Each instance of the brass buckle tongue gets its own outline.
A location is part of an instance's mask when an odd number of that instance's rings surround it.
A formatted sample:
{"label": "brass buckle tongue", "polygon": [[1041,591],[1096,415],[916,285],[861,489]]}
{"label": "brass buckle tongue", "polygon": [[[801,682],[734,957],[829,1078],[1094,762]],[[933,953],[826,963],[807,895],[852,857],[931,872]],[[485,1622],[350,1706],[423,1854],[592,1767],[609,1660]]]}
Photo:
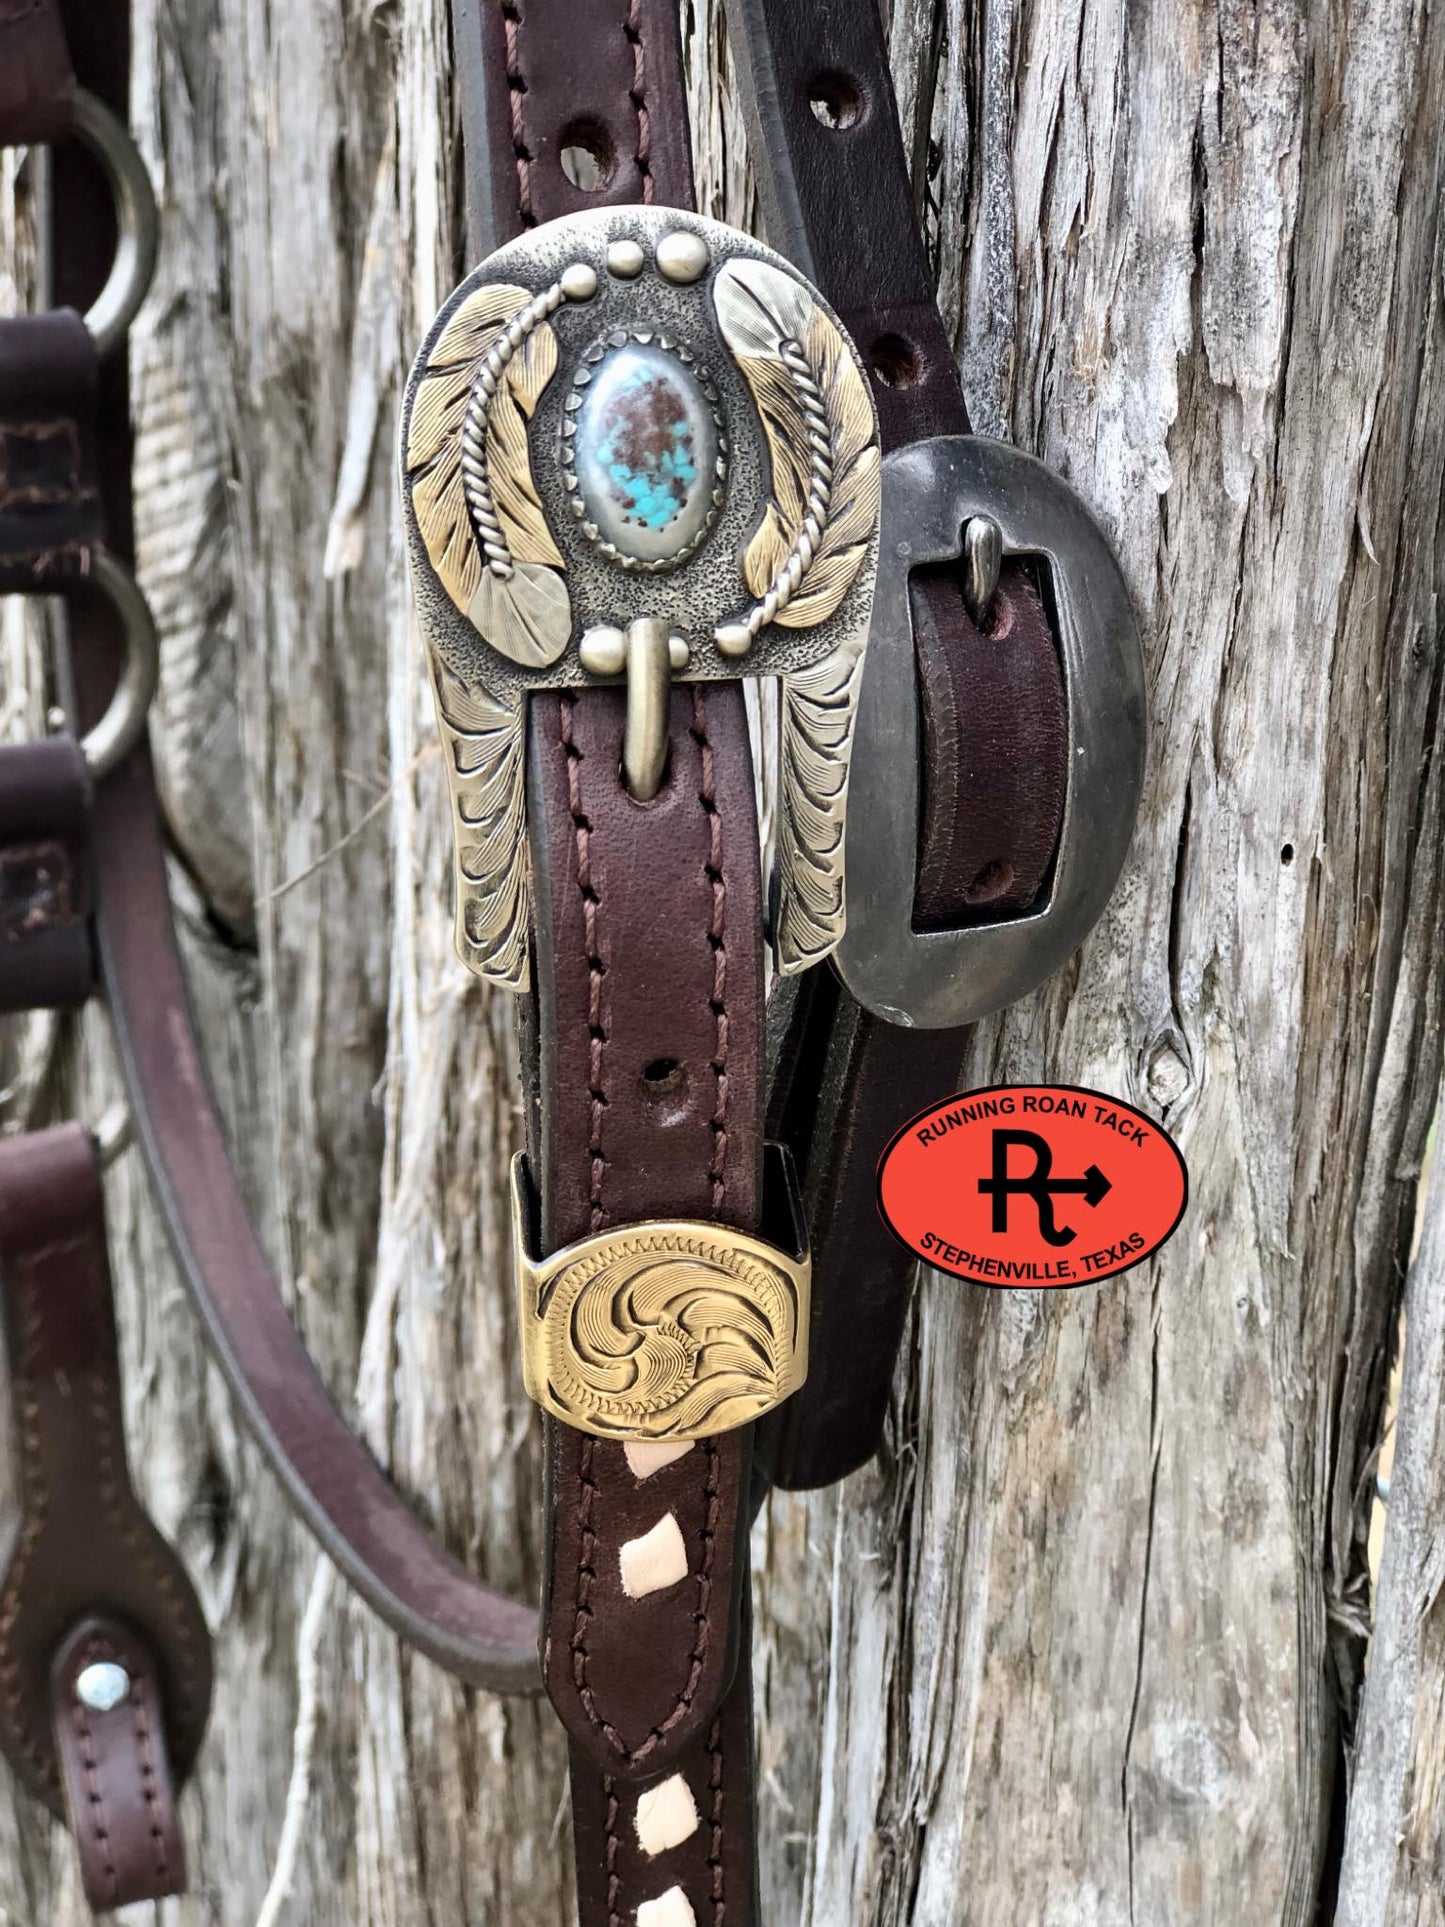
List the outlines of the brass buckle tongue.
{"label": "brass buckle tongue", "polygon": [[524,1380],[528,1394],[551,1415],[593,1436],[630,1441],[688,1441],[738,1428],[767,1414],[799,1388],[807,1377],[811,1260],[791,1158],[782,1145],[768,1144],[765,1159],[765,1222],[791,1249],[712,1221],[650,1221],[619,1227],[576,1241],[544,1259],[534,1254],[532,1190],[523,1153],[512,1161],[513,1222]]}
{"label": "brass buckle tongue", "polygon": [[[938,1029],[972,1022],[1024,996],[1060,967],[1092,929],[1113,891],[1128,851],[1144,776],[1145,688],[1140,631],[1128,588],[1108,537],[1079,497],[1043,463],[1005,444],[967,437],[939,437],[893,452],[884,463],[882,538],[868,664],[859,710],[847,832],[848,921],[834,960],[851,993],[867,1009],[892,1023]],[[1063,673],[1068,727],[1068,780],[1058,849],[1040,902],[1015,916],[953,929],[914,929],[921,751],[908,577],[916,566],[964,559],[966,600],[986,604],[1003,555],[1033,557],[1045,572]]]}
{"label": "brass buckle tongue", "polygon": [[532,230],[489,257],[444,304],[408,379],[402,419],[402,497],[414,596],[429,656],[454,811],[458,952],[478,975],[516,989],[527,984],[528,870],[523,740],[528,695],[626,680],[626,725],[619,756],[630,794],[645,804],[665,781],[671,683],[776,674],[783,682],[776,866],[780,888],[774,936],[779,970],[793,973],[830,954],[844,926],[844,822],[854,722],[877,558],[881,468],[875,412],[862,364],[831,309],[786,261],[739,231],[676,210],[640,206],[589,211]]}

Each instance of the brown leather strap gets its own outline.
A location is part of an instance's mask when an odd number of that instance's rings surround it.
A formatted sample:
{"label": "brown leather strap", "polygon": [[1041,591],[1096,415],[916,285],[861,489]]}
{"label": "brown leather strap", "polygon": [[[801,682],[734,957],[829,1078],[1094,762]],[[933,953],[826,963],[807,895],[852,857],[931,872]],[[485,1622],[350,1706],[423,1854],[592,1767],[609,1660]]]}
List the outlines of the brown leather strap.
{"label": "brown leather strap", "polygon": [[1042,601],[1022,568],[1015,566],[1002,579],[983,631],[970,618],[953,569],[917,570],[909,584],[924,740],[915,923],[920,928],[946,927],[1029,909],[1039,896],[1058,839],[1068,752],[1066,719],[1058,658]]}
{"label": "brown leather strap", "polygon": [[[467,172],[467,202],[473,260],[479,260],[524,229],[569,213],[602,206],[647,203],[693,206],[691,149],[686,115],[678,9],[674,0],[462,0],[454,0],[452,11],[455,63],[460,89]],[[581,188],[567,170],[596,183]]]}
{"label": "brown leather strap", "polygon": [[[885,450],[928,436],[969,432],[952,346],[937,313],[929,263],[919,234],[878,7],[816,0],[727,0],[769,238],[808,272],[845,319],[872,370]],[[867,1460],[878,1446],[915,1268],[876,1214],[876,1159],[899,1124],[955,1087],[969,1036],[965,1030],[920,1035],[881,1024],[832,983],[795,993],[778,1058],[770,1124],[795,1150],[813,1235],[814,1309],[808,1382],[768,1426],[759,1446],[773,1481],[790,1488],[829,1484]],[[912,585],[916,657],[927,758],[922,780],[917,921],[951,925],[1017,910],[1039,896],[1056,845],[1067,778],[1067,729],[1061,673],[1038,592],[1022,567],[1011,565],[985,633],[971,623],[952,571],[921,572]]]}
{"label": "brown leather strap", "polygon": [[0,145],[58,142],[69,132],[75,83],[57,0],[0,0]]}
{"label": "brown leather strap", "polygon": [[[189,1015],[183,971],[171,919],[160,819],[150,763],[143,749],[103,784],[92,846],[98,901],[96,927],[103,973],[137,1124],[181,1266],[217,1356],[255,1435],[292,1500],[338,1568],[399,1634],[462,1678],[500,1690],[536,1690],[536,1613],[485,1586],[437,1544],[340,1417],[286,1311],[277,1281],[250,1224],[210,1093],[201,1051]],[[56,297],[83,312],[106,279],[114,237],[109,195],[92,162],[71,142],[52,155],[52,226]],[[129,408],[124,355],[114,355],[100,369],[97,412],[101,487],[110,547],[128,556],[131,529]],[[76,719],[82,732],[100,718],[108,704],[122,660],[122,640],[106,603],[91,596],[69,604]],[[66,25],[78,77],[123,116],[127,105],[126,10],[66,0]]]}
{"label": "brown leather strap", "polygon": [[[150,1647],[130,1627],[109,1618],[89,1617],[63,1643],[52,1669],[52,1719],[67,1811],[77,1845],[87,1902],[99,1914],[142,1900],[157,1900],[186,1890],[185,1861],[166,1743],[163,1697]],[[118,1668],[124,1676],[123,1695],[110,1703],[110,1693],[86,1692],[98,1668]]]}
{"label": "brown leather strap", "polygon": [[47,742],[0,747],[0,1012],[41,1008],[76,1009],[86,1001],[94,982],[95,964],[89,917],[92,905],[89,847],[91,786],[84,760],[72,738],[57,738]]}
{"label": "brown leather strap", "polygon": [[[731,1927],[760,1919],[751,1823],[755,1791],[750,1670],[742,1666],[735,1686],[702,1737],[668,1777],[646,1784],[597,1773],[588,1760],[574,1751],[571,1790],[578,1873],[579,1916],[586,1927],[633,1927],[637,1895],[657,1898],[679,1889],[698,1927]],[[744,1601],[743,1646],[749,1644],[748,1609]]]}
{"label": "brown leather strap", "polygon": [[88,554],[101,535],[100,499],[95,483],[94,423],[97,394],[97,367],[93,340],[77,313],[64,311],[0,321],[0,594],[59,589],[83,571]]}
{"label": "brown leather strap", "polygon": [[62,1811],[62,1769],[51,1673],[62,1646],[80,1622],[98,1615],[125,1627],[162,1706],[169,1758],[182,1779],[194,1761],[206,1725],[211,1689],[210,1643],[203,1613],[181,1563],[151,1521],[131,1486],[124,1444],[117,1347],[99,1170],[93,1143],[78,1125],[0,1141],[0,1312],[10,1384],[14,1501],[0,1534],[0,1745],[23,1783],[57,1812]]}
{"label": "brown leather strap", "polygon": [[[761,887],[752,768],[740,687],[673,692],[668,777],[653,803],[635,804],[620,780],[623,698],[613,690],[534,698],[529,711],[529,806],[536,885],[534,1048],[524,1070],[545,1250],[610,1224],[663,1216],[714,1218],[755,1230],[761,1213],[763,972]],[[622,1449],[553,1425],[550,1436],[552,1548],[544,1613],[544,1671],[549,1692],[571,1736],[582,1927],[610,1927],[676,1885],[700,1922],[715,1920],[713,1853],[735,1865],[728,1927],[747,1927],[752,1917],[751,1791],[745,1780],[667,1870],[619,1844],[638,1794],[676,1774],[705,1790],[716,1763],[708,1745],[727,1723],[746,1756],[749,1688],[746,1647],[739,1658],[751,1444],[747,1433],[712,1440],[640,1478]],[[675,0],[509,0],[479,12],[462,0],[453,13],[466,136],[474,253],[485,253],[527,226],[590,206],[643,201],[690,206],[694,195]],[[629,1597],[622,1582],[621,1549],[671,1516],[682,1534],[688,1577],[643,1597]],[[598,168],[595,190],[579,189],[562,165],[569,146]]]}
{"label": "brown leather strap", "polygon": [[[751,757],[740,687],[695,685],[672,693],[670,768],[659,796],[644,806],[630,798],[619,775],[625,698],[616,690],[532,700],[530,790],[537,885],[536,941],[540,1102],[535,1111],[542,1242],[548,1250],[612,1224],[662,1217],[718,1219],[755,1232],[760,1226],[762,1142],[762,905]],[[622,1448],[555,1426],[552,1438],[552,1549],[544,1650],[547,1687],[576,1744],[612,1775],[656,1774],[704,1738],[734,1671],[737,1611],[745,1582],[749,1435],[736,1432],[694,1447],[671,1465],[638,1478]],[[622,1585],[620,1550],[671,1517],[681,1529],[688,1579],[638,1599]]]}

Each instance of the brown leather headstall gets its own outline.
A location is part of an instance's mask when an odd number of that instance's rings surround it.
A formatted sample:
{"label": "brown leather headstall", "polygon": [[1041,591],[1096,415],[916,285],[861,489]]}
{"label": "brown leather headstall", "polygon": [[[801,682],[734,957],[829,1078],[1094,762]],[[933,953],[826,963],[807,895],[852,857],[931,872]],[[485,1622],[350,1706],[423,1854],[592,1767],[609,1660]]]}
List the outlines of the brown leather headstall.
{"label": "brown leather headstall", "polygon": [[[541,1614],[490,1590],[433,1538],[351,1432],[310,1361],[247,1216],[188,1015],[144,723],[157,672],[154,628],[130,574],[130,443],[123,335],[154,262],[156,227],[143,167],[120,122],[129,80],[125,6],[0,0],[0,141],[50,143],[55,312],[0,323],[0,591],[65,597],[75,738],[0,749],[0,1010],[75,1009],[104,988],[140,1137],[185,1279],[241,1411],[291,1500],[340,1571],[399,1635],[467,1682],[504,1693],[545,1687],[569,1734],[581,1927],[756,1927],[747,1532],[768,1484],[820,1485],[867,1459],[879,1442],[914,1270],[874,1210],[874,1162],[899,1124],[953,1087],[973,1019],[1027,991],[1082,939],[1121,863],[1138,789],[1142,708],[1137,639],[1116,561],[1080,503],[1028,458],[973,440],[914,213],[874,0],[728,0],[773,250],[696,214],[676,0],[452,0],[474,270],[441,309],[408,382],[399,451],[407,543],[455,817],[457,950],[470,969],[520,994],[526,1150],[513,1173],[523,1377],[546,1416],[548,1555]],[[174,1793],[200,1745],[210,1690],[209,1643],[194,1592],[137,1500],[125,1462],[98,1152],[76,1125],[0,1142],[0,1290],[19,1480],[0,1556],[0,1743],[24,1782],[72,1824],[95,1908],[180,1889]],[[772,846],[762,852],[743,676],[777,679],[781,745]]]}
{"label": "brown leather headstall", "polygon": [[[183,1891],[186,1881],[175,1794],[195,1761],[212,1693],[209,1631],[194,1588],[137,1496],[128,1470],[99,1150],[78,1124],[0,1140],[0,1314],[10,1431],[11,1494],[0,1518],[0,1747],[21,1782],[71,1827],[88,1902],[98,1912]],[[119,118],[127,97],[128,49],[123,12],[9,0],[0,6],[0,141],[52,143],[53,198],[65,208],[52,242],[57,311],[0,321],[0,592],[65,595],[77,630],[105,635],[122,665],[114,690],[81,743],[67,737],[0,748],[0,1011],[77,1010],[95,989],[93,819],[97,790],[137,743],[155,681],[154,629],[121,556],[129,543],[130,451],[124,357],[114,352],[150,277],[155,223],[143,169]]]}

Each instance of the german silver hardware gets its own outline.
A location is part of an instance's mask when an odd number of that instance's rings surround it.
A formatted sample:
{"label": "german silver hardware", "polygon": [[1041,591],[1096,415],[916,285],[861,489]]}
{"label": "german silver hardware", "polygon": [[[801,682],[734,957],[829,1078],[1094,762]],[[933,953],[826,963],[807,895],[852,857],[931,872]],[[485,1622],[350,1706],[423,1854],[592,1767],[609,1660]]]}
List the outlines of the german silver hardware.
{"label": "german silver hardware", "polygon": [[[1043,463],[1001,442],[942,436],[895,452],[884,463],[882,538],[868,665],[859,706],[846,857],[848,922],[835,961],[850,991],[866,1008],[893,1023],[933,1028],[970,1023],[1025,995],[1060,967],[1092,928],[1113,891],[1129,845],[1142,784],[1145,747],[1145,696],[1141,640],[1128,589],[1108,538],[1078,496]],[[920,748],[908,582],[913,567],[965,557],[966,592],[979,596],[991,538],[970,533],[989,521],[997,526],[1001,555],[1036,557],[1047,571],[1065,682],[1070,773],[1056,858],[1042,903],[1008,920],[951,930],[913,928],[919,793]]]}
{"label": "german silver hardware", "polygon": [[853,729],[877,555],[880,473],[876,418],[862,366],[831,310],[780,256],[725,226],[671,209],[630,207],[579,214],[534,230],[495,253],[447,301],[421,349],[402,404],[402,493],[414,592],[431,668],[455,817],[458,953],[477,974],[517,989],[528,982],[523,724],[527,695],[625,679],[628,693],[623,769],[631,793],[645,802],[664,780],[670,682],[775,674],[784,678],[776,943],[780,970],[796,972],[831,952],[844,926],[844,820]]}
{"label": "german silver hardware", "polygon": [[80,1704],[92,1712],[102,1713],[112,1711],[127,1699],[131,1686],[130,1676],[124,1667],[113,1661],[99,1661],[85,1665],[75,1680],[75,1695]]}
{"label": "german silver hardware", "polygon": [[761,1417],[801,1387],[807,1372],[811,1263],[791,1161],[781,1146],[768,1146],[769,1201],[781,1210],[792,1253],[715,1221],[650,1221],[604,1230],[540,1260],[532,1253],[530,1192],[525,1155],[519,1153],[512,1166],[514,1231],[525,1386],[530,1396],[554,1417],[595,1436],[634,1441],[690,1440],[731,1430]]}

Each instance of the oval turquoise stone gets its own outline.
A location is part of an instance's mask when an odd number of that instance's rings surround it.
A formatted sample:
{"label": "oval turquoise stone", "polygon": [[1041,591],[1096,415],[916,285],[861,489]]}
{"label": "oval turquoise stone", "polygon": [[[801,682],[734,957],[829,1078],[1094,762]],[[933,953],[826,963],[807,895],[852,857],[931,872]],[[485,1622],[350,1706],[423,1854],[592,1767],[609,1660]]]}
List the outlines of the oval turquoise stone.
{"label": "oval turquoise stone", "polygon": [[577,412],[574,457],[579,495],[587,518],[620,554],[638,562],[664,562],[685,553],[706,527],[717,477],[718,432],[711,409],[693,372],[667,351],[652,344],[632,343],[613,350],[596,366]]}

